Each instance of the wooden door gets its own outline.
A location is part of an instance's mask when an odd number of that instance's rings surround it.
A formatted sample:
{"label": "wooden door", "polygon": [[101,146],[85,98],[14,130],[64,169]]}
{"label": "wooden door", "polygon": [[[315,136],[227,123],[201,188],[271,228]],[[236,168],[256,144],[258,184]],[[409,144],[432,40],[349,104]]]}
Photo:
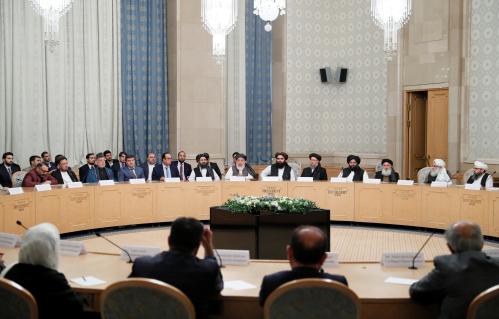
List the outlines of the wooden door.
{"label": "wooden door", "polygon": [[427,96],[426,92],[414,92],[410,94],[410,101],[408,109],[409,115],[409,153],[410,168],[409,173],[412,179],[417,180],[417,172],[422,168],[427,167]]}
{"label": "wooden door", "polygon": [[431,163],[436,158],[444,159],[447,163],[448,157],[448,89],[443,90],[436,90],[428,91],[427,120],[427,150],[428,162]]}

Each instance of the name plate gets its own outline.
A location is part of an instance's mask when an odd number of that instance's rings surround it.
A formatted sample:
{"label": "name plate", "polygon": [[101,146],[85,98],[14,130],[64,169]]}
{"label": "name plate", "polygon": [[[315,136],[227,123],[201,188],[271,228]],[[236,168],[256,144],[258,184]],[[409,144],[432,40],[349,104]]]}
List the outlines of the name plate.
{"label": "name plate", "polygon": [[[159,247],[145,246],[124,246],[123,249],[127,251],[132,259],[133,262],[137,257],[147,256],[153,256],[161,252],[161,250]],[[129,260],[128,255],[123,252],[121,254],[121,259],[124,260]]]}
{"label": "name plate", "polygon": [[176,177],[178,178],[165,178],[164,181],[166,183],[177,183],[181,182],[180,178]]}
{"label": "name plate", "polygon": [[115,185],[115,184],[114,180],[100,180],[98,183],[99,186],[111,186]]}
{"label": "name plate", "polygon": [[218,255],[215,253],[216,258],[218,263],[224,265],[237,265],[241,266],[250,264],[249,263],[249,259],[250,255],[249,250],[233,250],[221,249],[217,249]]}
{"label": "name plate", "polygon": [[299,182],[313,182],[313,177],[298,177],[297,180]]}
{"label": "name plate", "polygon": [[52,190],[51,184],[38,184],[40,185],[35,185],[35,190],[39,192],[45,191],[49,191]]}
{"label": "name plate", "polygon": [[493,258],[499,258],[499,249],[484,249],[483,252],[487,255]]}
{"label": "name plate", "polygon": [[72,183],[67,183],[67,188],[73,189],[74,188],[82,188],[83,186],[82,182],[70,182]]}
{"label": "name plate", "polygon": [[21,242],[20,238],[18,235],[7,233],[0,232],[0,247],[11,248],[19,247]]}
{"label": "name plate", "polygon": [[8,188],[8,192],[10,195],[14,195],[23,194],[24,192],[22,187],[17,187],[13,188]]}
{"label": "name plate", "polygon": [[348,183],[348,182],[347,178],[333,177],[330,180],[331,183]]}
{"label": "name plate", "polygon": [[245,182],[247,180],[245,176],[230,176],[230,177],[229,181],[232,182]]}
{"label": "name plate", "polygon": [[60,242],[60,254],[64,256],[77,256],[81,255],[86,254],[86,250],[83,242],[78,241],[62,240]]}
{"label": "name plate", "polygon": [[196,180],[196,182],[213,182],[212,178],[210,177],[197,177]]}
{"label": "name plate", "polygon": [[262,181],[267,182],[277,182],[279,181],[279,177],[277,176],[264,176],[263,178],[262,176]]}
{"label": "name plate", "polygon": [[323,267],[338,267],[339,265],[339,257],[338,253],[334,252],[327,252],[327,257],[323,265]]}
{"label": "name plate", "polygon": [[446,188],[448,187],[448,183],[446,182],[432,182],[431,185],[431,187],[442,188]]}
{"label": "name plate", "polygon": [[369,179],[364,179],[363,182],[365,184],[374,184],[376,185],[381,184],[381,179],[375,179],[367,178]]}
{"label": "name plate", "polygon": [[467,190],[473,190],[477,191],[481,190],[481,185],[479,184],[465,184],[465,185],[464,189]]}
{"label": "name plate", "polygon": [[146,182],[147,181],[143,178],[140,178],[136,179],[129,179],[129,183],[132,184],[145,184]]}
{"label": "name plate", "polygon": [[397,185],[406,186],[413,186],[415,182],[413,181],[415,180],[401,180],[399,179],[397,183]]}
{"label": "name plate", "polygon": [[[408,267],[412,266],[412,262],[417,252],[386,252],[382,254],[381,264],[385,267]],[[424,265],[424,254],[421,252],[415,260],[414,264],[416,267],[420,267]]]}
{"label": "name plate", "polygon": [[499,188],[497,187],[493,187],[491,188],[486,188],[487,191],[493,191],[491,192],[498,191],[499,191]]}

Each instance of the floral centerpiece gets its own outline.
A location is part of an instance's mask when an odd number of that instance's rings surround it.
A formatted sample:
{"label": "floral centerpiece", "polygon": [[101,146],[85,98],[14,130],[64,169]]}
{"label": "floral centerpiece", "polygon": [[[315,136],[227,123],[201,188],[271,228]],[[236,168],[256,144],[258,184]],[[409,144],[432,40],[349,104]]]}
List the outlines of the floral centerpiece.
{"label": "floral centerpiece", "polygon": [[223,206],[228,208],[233,213],[258,214],[263,211],[278,214],[304,214],[313,209],[318,209],[317,205],[312,201],[300,198],[277,197],[267,196],[262,197],[252,196],[236,196],[226,201]]}

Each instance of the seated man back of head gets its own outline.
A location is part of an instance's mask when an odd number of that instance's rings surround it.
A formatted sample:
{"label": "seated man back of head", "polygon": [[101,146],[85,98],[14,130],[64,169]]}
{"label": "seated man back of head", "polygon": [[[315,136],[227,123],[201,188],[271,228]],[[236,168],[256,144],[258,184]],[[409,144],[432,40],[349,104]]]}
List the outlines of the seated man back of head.
{"label": "seated man back of head", "polygon": [[[223,284],[221,272],[213,253],[212,232],[196,219],[182,217],[176,219],[172,224],[168,241],[170,249],[152,257],[148,256],[137,258],[133,265],[130,277],[142,277],[156,279],[174,286],[187,295],[192,302],[196,310],[197,318],[207,318],[209,299],[219,294],[223,288]],[[202,243],[205,253],[205,259],[200,259],[196,257],[199,248]]]}
{"label": "seated man back of head", "polygon": [[346,278],[340,275],[334,275],[323,272],[322,266],[327,256],[326,251],[328,238],[319,228],[311,226],[301,226],[294,230],[291,240],[291,244],[287,248],[288,259],[292,269],[275,273],[264,277],[262,283],[260,293],[260,305],[264,305],[265,301],[270,294],[281,285],[294,280],[308,278],[317,278],[334,280],[348,286]]}
{"label": "seated man back of head", "polygon": [[410,287],[411,298],[421,302],[432,303],[436,302],[441,303],[441,312],[439,318],[452,319],[466,318],[467,309],[472,300],[483,291],[499,283],[499,260],[491,258],[481,251],[483,244],[483,239],[480,228],[477,224],[469,222],[459,222],[447,228],[446,235],[447,244],[452,254],[434,258],[434,269],[427,275]]}

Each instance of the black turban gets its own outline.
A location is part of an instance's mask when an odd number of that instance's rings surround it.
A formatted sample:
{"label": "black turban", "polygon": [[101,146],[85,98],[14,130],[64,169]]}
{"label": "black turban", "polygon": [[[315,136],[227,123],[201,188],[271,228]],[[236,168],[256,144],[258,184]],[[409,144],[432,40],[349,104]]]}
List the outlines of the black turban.
{"label": "black turban", "polygon": [[354,160],[358,163],[356,164],[360,164],[361,160],[359,156],[353,155],[349,155],[347,158],[347,163],[350,163],[351,160]]}
{"label": "black turban", "polygon": [[319,161],[323,160],[322,159],[321,155],[320,155],[316,153],[313,153],[309,154],[309,159],[311,159],[313,157],[317,159]]}
{"label": "black turban", "polygon": [[284,152],[278,152],[276,153],[275,154],[275,158],[276,158],[280,155],[284,157],[286,161],[287,159],[288,161],[288,154]]}
{"label": "black turban", "polygon": [[383,165],[385,163],[389,163],[392,167],[393,165],[393,161],[389,159],[382,159],[381,164]]}

